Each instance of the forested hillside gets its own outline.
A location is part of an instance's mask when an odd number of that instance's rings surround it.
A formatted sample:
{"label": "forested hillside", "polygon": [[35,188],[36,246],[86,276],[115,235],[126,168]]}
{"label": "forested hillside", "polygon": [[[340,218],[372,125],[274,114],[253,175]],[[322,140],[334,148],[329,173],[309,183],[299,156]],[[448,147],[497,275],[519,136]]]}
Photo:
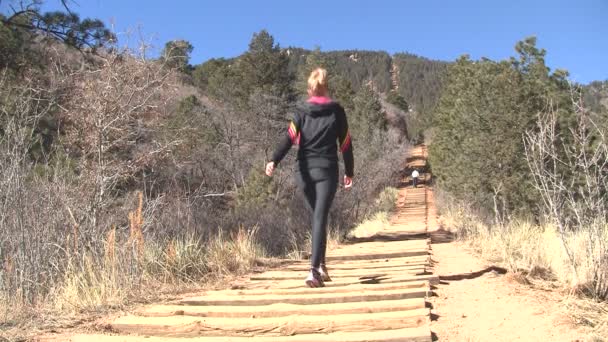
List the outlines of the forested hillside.
{"label": "forested hillside", "polygon": [[[297,72],[301,65],[306,63],[306,57],[312,53],[317,53],[321,55],[335,67],[336,73],[347,79],[355,91],[366,85],[371,81],[377,92],[386,93],[395,89],[408,103],[415,110],[422,113],[431,113],[439,98],[442,87],[442,80],[445,75],[447,62],[430,60],[426,58],[406,53],[399,53],[392,56],[385,52],[353,50],[324,52],[307,50],[296,48],[288,48],[290,59],[290,70]],[[393,85],[393,75],[396,71],[397,85]]]}

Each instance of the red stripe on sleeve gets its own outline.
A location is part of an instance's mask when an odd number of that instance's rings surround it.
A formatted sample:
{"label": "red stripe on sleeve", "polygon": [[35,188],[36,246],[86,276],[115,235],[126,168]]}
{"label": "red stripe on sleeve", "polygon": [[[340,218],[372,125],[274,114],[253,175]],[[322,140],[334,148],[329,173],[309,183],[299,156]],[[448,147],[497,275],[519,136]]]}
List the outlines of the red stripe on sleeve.
{"label": "red stripe on sleeve", "polygon": [[348,133],[340,149],[340,152],[343,153],[348,150],[349,146],[350,148],[351,138],[349,133]]}

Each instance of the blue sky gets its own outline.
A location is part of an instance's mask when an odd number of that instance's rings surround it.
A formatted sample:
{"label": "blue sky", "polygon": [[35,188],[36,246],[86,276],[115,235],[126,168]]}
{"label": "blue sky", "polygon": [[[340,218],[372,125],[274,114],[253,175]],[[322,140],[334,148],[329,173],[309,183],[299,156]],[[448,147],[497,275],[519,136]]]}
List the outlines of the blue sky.
{"label": "blue sky", "polygon": [[[474,0],[417,0],[335,1],[205,0],[168,1],[164,0],[74,0],[73,9],[83,17],[96,17],[113,24],[117,32],[138,28],[159,48],[170,39],[187,39],[195,47],[190,63],[197,64],[214,57],[233,57],[245,51],[253,33],[266,28],[283,47],[294,46],[309,48],[320,46],[322,50],[350,49],[383,50],[390,53],[409,52],[434,59],[452,60],[465,53],[477,58],[503,59],[515,54],[513,47],[517,41],[531,35],[536,35],[540,46],[548,50],[547,63],[552,68],[564,68],[570,71],[572,80],[584,83],[594,80],[608,80],[608,0],[512,0],[508,1]],[[46,9],[59,7],[59,0],[46,0]]]}

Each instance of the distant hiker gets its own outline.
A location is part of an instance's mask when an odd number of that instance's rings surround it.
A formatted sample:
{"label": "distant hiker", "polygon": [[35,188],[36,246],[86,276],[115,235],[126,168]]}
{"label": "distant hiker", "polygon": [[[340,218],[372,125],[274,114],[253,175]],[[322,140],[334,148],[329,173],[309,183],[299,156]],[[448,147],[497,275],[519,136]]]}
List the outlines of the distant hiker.
{"label": "distant hiker", "polygon": [[296,179],[299,187],[304,193],[308,204],[312,210],[312,246],[311,269],[305,282],[308,287],[323,287],[325,281],[331,281],[325,263],[327,236],[327,223],[329,211],[338,186],[339,171],[337,149],[342,153],[345,166],[344,185],[346,189],[351,188],[354,169],[353,148],[345,112],[342,106],[328,97],[327,71],[318,67],[310,75],[308,79],[308,101],[298,104],[286,133],[278,146],[266,168],[266,174],[271,177],[274,170],[290,149],[292,145],[299,145],[297,156],[298,165],[296,175]]}
{"label": "distant hiker", "polygon": [[411,175],[412,179],[413,187],[415,188],[417,187],[417,183],[419,175],[419,173],[417,169],[414,169]]}

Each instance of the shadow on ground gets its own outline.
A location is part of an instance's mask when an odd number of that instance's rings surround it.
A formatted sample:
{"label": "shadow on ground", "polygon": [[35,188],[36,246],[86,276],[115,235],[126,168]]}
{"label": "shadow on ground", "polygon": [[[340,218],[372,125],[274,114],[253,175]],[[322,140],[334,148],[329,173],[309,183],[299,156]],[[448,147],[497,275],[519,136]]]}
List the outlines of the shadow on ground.
{"label": "shadow on ground", "polygon": [[461,280],[474,279],[482,276],[487,273],[494,272],[498,274],[503,275],[507,273],[507,270],[504,268],[496,266],[490,266],[486,268],[479,271],[453,275],[444,275],[446,276],[439,275],[439,281],[457,281]]}
{"label": "shadow on ground", "polygon": [[397,241],[418,240],[428,239],[428,233],[409,233],[407,234],[376,234],[369,237],[350,237],[343,243],[347,245],[365,242],[393,242]]}
{"label": "shadow on ground", "polygon": [[431,238],[431,242],[432,244],[436,244],[449,243],[454,241],[456,237],[454,233],[448,231],[443,229],[444,228],[440,228],[436,231],[435,231],[430,234]]}

